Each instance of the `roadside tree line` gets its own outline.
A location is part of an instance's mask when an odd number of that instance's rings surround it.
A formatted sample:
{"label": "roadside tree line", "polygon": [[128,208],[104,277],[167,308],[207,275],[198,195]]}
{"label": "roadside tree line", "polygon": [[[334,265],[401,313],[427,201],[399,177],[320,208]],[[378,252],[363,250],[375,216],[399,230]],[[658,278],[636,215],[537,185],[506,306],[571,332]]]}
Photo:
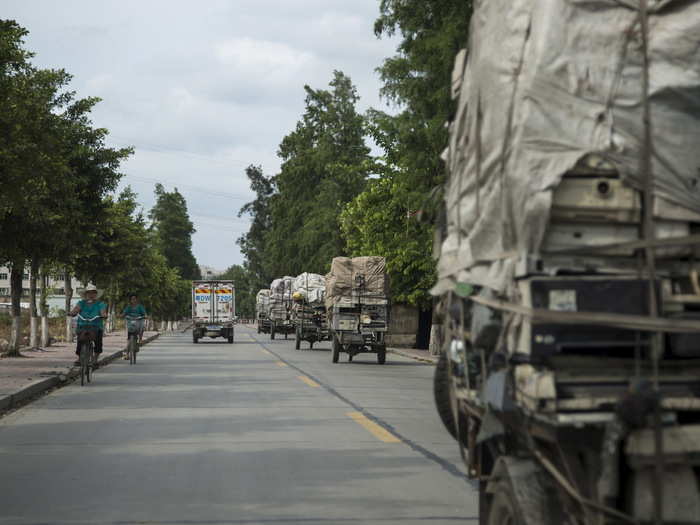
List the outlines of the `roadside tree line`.
{"label": "roadside tree line", "polygon": [[[374,30],[376,37],[399,36],[397,54],[388,58],[376,69],[383,82],[382,97],[394,106],[393,114],[373,108],[361,115],[357,110],[359,95],[349,76],[336,70],[326,90],[305,86],[305,110],[294,130],[282,139],[277,153],[282,162],[279,174],[266,175],[260,165],[250,165],[245,171],[256,198],[238,211],[252,219],[249,232],[237,240],[245,259],[243,266],[233,266],[224,274],[228,277],[238,276],[244,286],[237,285],[239,313],[253,317],[256,290],[267,287],[274,277],[310,272],[325,274],[334,256],[378,255],[386,257],[393,301],[429,310],[432,304],[429,292],[435,278],[435,262],[432,256],[433,229],[440,226],[441,185],[445,174],[440,155],[447,145],[446,122],[455,108],[449,92],[454,58],[466,41],[473,2],[462,0],[381,0]],[[381,155],[371,156],[369,139],[381,149]]]}
{"label": "roadside tree line", "polygon": [[[22,278],[26,268],[30,267],[31,280],[29,297],[32,321],[30,346],[40,345],[37,317],[48,317],[46,281],[42,276],[61,274],[65,276],[66,311],[70,310],[72,275],[84,283],[92,282],[104,291],[111,313],[129,291],[138,292],[155,318],[170,320],[183,316],[189,302],[189,279],[198,278],[198,269],[191,251],[191,235],[194,231],[183,196],[177,191],[168,192],[160,185],[156,186],[157,203],[146,218],[129,187],[116,194],[121,177],[120,166],[133,152],[133,148],[111,148],[106,143],[108,130],[93,126],[89,115],[100,99],[94,97],[80,98],[68,88],[72,77],[63,69],[39,69],[31,63],[33,54],[24,48],[24,39],[29,32],[11,20],[0,20],[0,186],[0,264],[10,266],[12,331],[9,355],[18,355],[21,344],[21,310]],[[49,343],[48,323],[42,322],[41,343]],[[38,285],[41,289],[38,304],[35,292]]]}

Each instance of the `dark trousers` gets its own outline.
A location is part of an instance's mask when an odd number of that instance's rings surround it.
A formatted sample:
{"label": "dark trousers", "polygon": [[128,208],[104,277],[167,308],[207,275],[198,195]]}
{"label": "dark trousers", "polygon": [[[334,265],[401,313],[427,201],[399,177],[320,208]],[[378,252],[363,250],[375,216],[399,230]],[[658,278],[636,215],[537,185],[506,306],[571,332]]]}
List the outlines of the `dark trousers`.
{"label": "dark trousers", "polygon": [[[103,330],[96,330],[95,347],[95,351],[94,349],[95,354],[102,354],[103,334]],[[81,342],[79,338],[76,347],[76,355],[80,355],[80,350]]]}

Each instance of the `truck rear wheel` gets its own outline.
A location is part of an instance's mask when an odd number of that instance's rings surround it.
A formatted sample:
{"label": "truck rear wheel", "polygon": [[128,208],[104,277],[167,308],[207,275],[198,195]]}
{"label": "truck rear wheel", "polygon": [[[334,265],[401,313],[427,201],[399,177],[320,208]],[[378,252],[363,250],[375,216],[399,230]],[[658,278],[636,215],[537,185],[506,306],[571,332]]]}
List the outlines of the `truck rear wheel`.
{"label": "truck rear wheel", "polygon": [[445,354],[441,352],[434,374],[433,388],[434,398],[437,410],[444,425],[453,438],[457,439],[457,435],[455,421],[450,396],[449,372],[447,358]]}
{"label": "truck rear wheel", "polygon": [[340,344],[336,336],[333,336],[332,345],[332,362],[334,363],[338,363],[339,359],[340,349]]}

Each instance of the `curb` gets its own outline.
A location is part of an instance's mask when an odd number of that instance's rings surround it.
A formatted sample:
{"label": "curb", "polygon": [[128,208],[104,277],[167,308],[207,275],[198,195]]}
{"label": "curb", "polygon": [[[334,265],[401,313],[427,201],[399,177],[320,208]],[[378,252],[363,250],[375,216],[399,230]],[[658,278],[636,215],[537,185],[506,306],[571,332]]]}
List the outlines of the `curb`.
{"label": "curb", "polygon": [[400,349],[387,348],[387,352],[411,359],[420,362],[427,364],[433,365],[437,365],[437,358],[434,360],[427,358],[418,357],[409,353],[401,351]]}
{"label": "curb", "polygon": [[[38,380],[7,396],[0,398],[0,417],[7,411],[18,407],[28,401],[56,387],[59,387],[67,384],[79,375],[79,370],[75,367],[71,367],[65,372],[61,372],[50,377]],[[98,360],[100,367],[105,366],[115,360],[124,355],[125,348],[124,348],[103,357]],[[143,345],[147,344],[158,338],[161,333],[158,333],[144,339]]]}

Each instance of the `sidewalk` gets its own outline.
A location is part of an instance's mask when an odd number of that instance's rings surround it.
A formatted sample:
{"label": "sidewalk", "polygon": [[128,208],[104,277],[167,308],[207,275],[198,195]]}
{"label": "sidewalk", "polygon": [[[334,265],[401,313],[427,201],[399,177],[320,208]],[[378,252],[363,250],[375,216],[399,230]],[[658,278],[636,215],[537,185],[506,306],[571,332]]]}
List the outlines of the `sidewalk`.
{"label": "sidewalk", "polygon": [[[20,404],[28,399],[66,382],[77,374],[77,367],[72,366],[76,358],[75,351],[75,343],[57,343],[45,349],[33,350],[22,349],[23,358],[0,358],[0,412],[4,411]],[[98,363],[106,364],[122,355],[127,339],[124,330],[104,335],[103,344],[103,352]],[[144,343],[150,342],[158,336],[158,332],[145,332],[144,337]]]}
{"label": "sidewalk", "polygon": [[432,356],[428,350],[423,350],[408,348],[387,348],[387,352],[409,358],[426,363],[431,364],[437,364],[438,360],[438,356],[433,355]]}

